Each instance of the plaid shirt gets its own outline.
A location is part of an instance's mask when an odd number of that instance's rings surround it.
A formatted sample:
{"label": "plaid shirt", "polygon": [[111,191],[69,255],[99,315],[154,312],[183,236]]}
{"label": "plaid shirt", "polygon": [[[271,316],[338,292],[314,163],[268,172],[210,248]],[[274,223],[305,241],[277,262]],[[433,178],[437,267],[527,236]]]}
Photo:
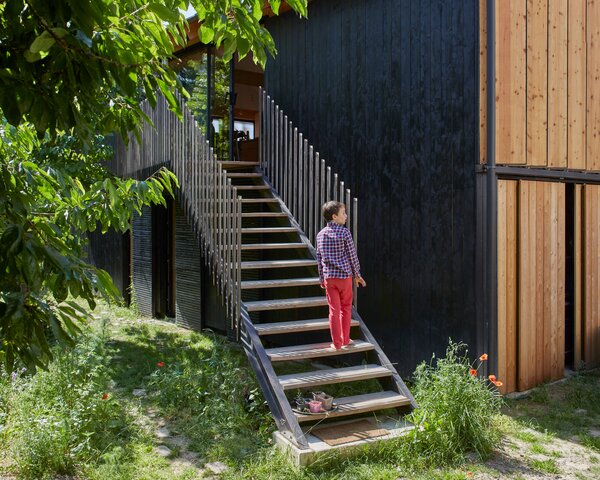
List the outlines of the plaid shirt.
{"label": "plaid shirt", "polygon": [[345,226],[332,222],[328,222],[326,227],[321,230],[317,236],[317,248],[316,246],[319,275],[322,284],[326,278],[337,278],[360,277],[360,265],[352,237],[350,232]]}

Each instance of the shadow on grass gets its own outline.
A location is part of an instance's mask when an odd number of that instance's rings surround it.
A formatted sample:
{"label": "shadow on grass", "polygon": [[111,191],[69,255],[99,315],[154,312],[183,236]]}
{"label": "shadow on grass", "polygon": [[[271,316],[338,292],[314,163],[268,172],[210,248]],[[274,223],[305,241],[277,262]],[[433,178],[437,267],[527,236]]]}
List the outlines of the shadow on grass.
{"label": "shadow on grass", "polygon": [[596,437],[600,432],[600,402],[598,402],[598,393],[600,389],[600,369],[576,375],[560,383],[552,385],[544,385],[533,390],[527,398],[515,400],[508,400],[505,412],[520,424],[568,441],[575,441],[600,452],[600,438]]}

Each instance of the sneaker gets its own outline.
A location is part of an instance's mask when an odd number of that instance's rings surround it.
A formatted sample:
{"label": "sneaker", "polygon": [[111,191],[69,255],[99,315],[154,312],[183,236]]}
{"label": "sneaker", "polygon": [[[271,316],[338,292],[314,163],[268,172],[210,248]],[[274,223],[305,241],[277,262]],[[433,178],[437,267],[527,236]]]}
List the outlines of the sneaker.
{"label": "sneaker", "polygon": [[351,338],[347,344],[342,346],[341,348],[343,349],[347,348],[355,343],[354,342]]}
{"label": "sneaker", "polygon": [[343,346],[339,348],[337,348],[332,342],[329,347],[335,350],[340,350],[345,347],[343,347]]}

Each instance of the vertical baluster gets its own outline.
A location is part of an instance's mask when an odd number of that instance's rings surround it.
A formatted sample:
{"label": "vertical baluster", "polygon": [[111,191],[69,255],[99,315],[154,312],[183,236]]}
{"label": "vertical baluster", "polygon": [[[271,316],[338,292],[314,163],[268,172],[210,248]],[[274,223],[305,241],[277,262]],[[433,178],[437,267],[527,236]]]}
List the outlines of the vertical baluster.
{"label": "vertical baluster", "polygon": [[333,199],[334,201],[338,201],[338,175],[336,172],[333,176],[333,182],[332,187]]}
{"label": "vertical baluster", "polygon": [[267,163],[267,171],[265,172],[268,177],[270,177],[272,173],[272,167],[275,155],[276,144],[275,133],[275,104],[274,100],[271,100],[271,106],[269,114],[270,116],[270,128],[271,142],[270,140],[271,151]]}
{"label": "vertical baluster", "polygon": [[275,138],[274,153],[274,157],[268,179],[273,183],[274,183],[276,175],[277,167],[276,167],[279,160],[280,149],[279,120],[279,106],[277,105],[275,106],[274,129]]}
{"label": "vertical baluster", "polygon": [[308,207],[309,203],[308,192],[308,179],[309,171],[308,173],[309,160],[308,151],[309,149],[308,140],[304,138],[303,147],[303,152],[302,161],[303,165],[302,186],[301,185],[303,201],[301,217],[302,219],[302,230],[306,233],[308,229]]}
{"label": "vertical baluster", "polygon": [[231,197],[232,181],[230,177],[227,180],[225,210],[225,226],[226,240],[225,261],[226,269],[225,267],[226,277],[226,297],[227,315],[231,316],[232,309],[231,308],[231,262],[232,232],[232,213],[231,203],[232,199]]}
{"label": "vertical baluster", "polygon": [[291,179],[292,171],[291,167],[292,161],[291,163],[293,144],[293,125],[291,120],[288,125],[287,145],[286,166],[286,173],[285,171],[286,179],[286,197],[284,200],[290,210],[291,208]]}
{"label": "vertical baluster", "polygon": [[348,228],[351,233],[352,231],[352,225],[353,215],[351,215],[352,206],[351,204],[351,200],[350,189],[347,189],[345,193],[346,193],[344,202],[345,204],[348,217],[347,220],[347,228]]}
{"label": "vertical baluster", "polygon": [[325,198],[324,203],[330,201],[331,199],[331,177],[332,173],[331,171],[331,167],[327,167],[326,185],[326,189],[325,191],[326,195]]}
{"label": "vertical baluster", "polygon": [[313,213],[315,231],[314,229],[314,236],[312,239],[313,243],[316,247],[316,235],[320,229],[321,222],[319,218],[321,195],[320,197],[321,186],[322,180],[320,174],[320,163],[319,152],[315,152],[314,165],[315,176],[314,189],[314,197],[315,197]]}
{"label": "vertical baluster", "polygon": [[295,214],[297,222],[299,223],[302,229],[304,229],[302,223],[302,214],[304,202],[303,191],[303,178],[304,174],[303,153],[303,134],[299,133],[298,137],[298,141],[297,164],[296,187],[296,210]]}
{"label": "vertical baluster", "polygon": [[309,239],[312,241],[314,230],[314,177],[314,150],[311,144],[309,148],[308,159],[308,170],[307,193],[307,226],[308,230],[307,234]]}
{"label": "vertical baluster", "polygon": [[283,170],[283,163],[285,156],[285,137],[287,130],[285,124],[284,118],[284,114],[283,110],[280,110],[279,122],[280,138],[280,150],[279,159],[277,167],[276,177],[274,181],[276,182],[274,186],[281,197],[283,193],[282,188],[282,183],[281,179]]}
{"label": "vertical baluster", "polygon": [[241,195],[238,199],[237,226],[237,281],[236,298],[237,310],[236,315],[237,339],[239,342],[240,336],[241,303],[241,247],[242,243],[241,228],[241,222],[242,200]]}
{"label": "vertical baluster", "polygon": [[[353,231],[352,231],[354,243],[357,251],[358,252],[358,211],[358,202],[357,198],[353,198],[353,203],[352,213],[353,219]],[[353,303],[355,308],[357,308],[357,287],[353,285]]]}
{"label": "vertical baluster", "polygon": [[[327,181],[325,160],[322,158],[320,168],[320,177],[321,181],[320,185],[320,189],[319,212],[321,216],[322,214],[321,209],[326,200],[326,187]],[[320,219],[320,225],[323,225],[323,219]]]}
{"label": "vertical baluster", "polygon": [[291,198],[293,206],[292,214],[297,217],[298,209],[297,210],[298,200],[297,179],[298,175],[299,147],[299,135],[298,128],[294,126],[294,141],[292,161],[292,179],[291,177],[292,185]]}
{"label": "vertical baluster", "polygon": [[[344,201],[344,182],[340,180],[339,195],[338,202],[339,200],[342,204]],[[347,205],[345,206],[346,210],[349,210],[350,207]]]}
{"label": "vertical baluster", "polygon": [[259,134],[258,138],[259,144],[259,165],[262,166],[263,158],[264,158],[263,153],[264,142],[263,115],[263,94],[264,92],[262,87],[259,87]]}

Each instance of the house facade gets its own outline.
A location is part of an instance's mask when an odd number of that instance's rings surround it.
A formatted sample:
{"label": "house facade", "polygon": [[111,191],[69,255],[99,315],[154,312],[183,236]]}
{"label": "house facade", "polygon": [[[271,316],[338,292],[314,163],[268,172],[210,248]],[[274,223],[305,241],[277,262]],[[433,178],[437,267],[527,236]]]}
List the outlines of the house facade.
{"label": "house facade", "polygon": [[[358,310],[366,325],[400,375],[409,375],[419,362],[444,353],[449,339],[466,343],[473,358],[484,352],[490,355],[489,371],[504,382],[503,392],[523,390],[563,376],[566,369],[591,368],[600,362],[600,91],[600,5],[596,1],[377,0],[315,0],[309,3],[308,19],[298,19],[292,12],[264,19],[279,51],[275,59],[269,59],[264,73],[248,59],[221,64],[218,51],[199,43],[193,21],[188,46],[180,52],[182,78],[195,95],[188,107],[219,158],[227,162],[259,161],[275,194],[283,194],[275,179],[295,178],[302,172],[288,162],[264,171],[267,160],[280,150],[264,149],[264,138],[288,139],[286,131],[296,129],[311,143],[304,152],[326,162],[358,199],[355,224],[359,256],[368,287],[358,293]],[[211,328],[231,333],[227,305],[195,236],[194,211],[176,199],[165,212],[158,209],[134,220],[129,255],[135,300],[144,314],[173,316],[193,328]],[[244,302],[278,300],[298,292],[299,285],[282,288],[270,296],[247,289]],[[255,323],[309,318],[295,311],[269,311]],[[117,148],[117,168],[123,175],[141,171],[124,151]],[[313,196],[307,223],[297,222],[310,244],[311,215],[321,197],[309,188],[303,199]],[[242,281],[265,281],[296,276],[246,271]],[[247,251],[244,261],[287,261],[289,256],[263,256]],[[270,118],[261,86],[278,107]],[[166,150],[154,164],[169,160]],[[272,346],[286,345],[273,336]],[[127,277],[115,267],[111,274]]]}

